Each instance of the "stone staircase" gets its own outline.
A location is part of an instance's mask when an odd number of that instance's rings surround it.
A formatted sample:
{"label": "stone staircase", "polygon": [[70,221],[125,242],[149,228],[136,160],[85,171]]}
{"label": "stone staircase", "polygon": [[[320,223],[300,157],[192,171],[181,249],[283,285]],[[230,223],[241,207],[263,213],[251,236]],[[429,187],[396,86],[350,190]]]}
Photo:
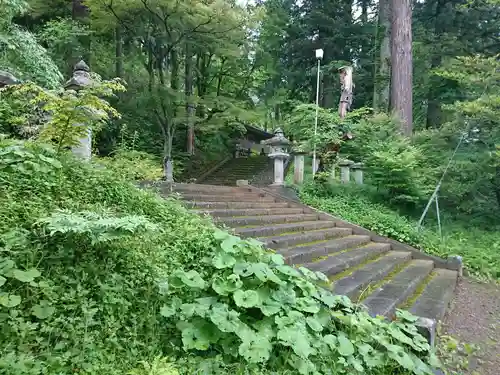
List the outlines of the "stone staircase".
{"label": "stone staircase", "polygon": [[249,180],[250,183],[258,185],[263,184],[270,184],[272,181],[272,175],[273,171],[272,166],[272,161],[265,155],[256,155],[244,158],[235,158],[230,160],[204,178],[196,182],[211,185],[218,185],[235,186],[237,180]]}
{"label": "stone staircase", "polygon": [[[218,186],[187,184],[176,184],[171,188],[179,194],[186,205],[196,213],[210,215],[218,225],[231,228],[238,236],[255,238],[285,257],[287,264],[304,266],[312,270],[323,272],[331,281],[330,289],[335,293],[349,296],[352,300],[363,303],[372,315],[381,315],[390,319],[394,316],[396,308],[404,308],[421,318],[419,322],[423,332],[433,343],[437,321],[442,319],[453,295],[458,276],[461,271],[460,259],[442,259],[425,254],[409,246],[381,236],[335,217],[318,211],[280,194],[250,186],[242,187]],[[160,193],[169,195],[171,186],[159,185]]]}

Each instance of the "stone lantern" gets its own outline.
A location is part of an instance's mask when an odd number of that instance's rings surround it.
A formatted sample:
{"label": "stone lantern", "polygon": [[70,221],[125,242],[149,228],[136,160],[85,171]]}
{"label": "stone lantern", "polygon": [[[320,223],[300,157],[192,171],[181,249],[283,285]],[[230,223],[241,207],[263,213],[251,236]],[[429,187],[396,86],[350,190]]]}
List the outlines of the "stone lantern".
{"label": "stone lantern", "polygon": [[288,146],[292,143],[285,137],[283,132],[281,128],[278,128],[275,132],[273,137],[267,140],[261,142],[261,144],[270,146],[271,150],[268,156],[272,159],[274,159],[274,179],[273,186],[284,186],[284,161],[289,157],[289,153],[287,151]]}
{"label": "stone lantern", "polygon": [[[73,76],[69,79],[63,87],[67,90],[72,90],[77,92],[82,89],[92,84],[92,80],[90,74],[90,69],[88,65],[82,60],[76,64],[73,71]],[[88,128],[85,136],[79,139],[79,145],[72,147],[72,152],[76,155],[80,157],[85,160],[90,160],[91,156],[92,146],[92,135],[91,130],[92,129]],[[85,125],[79,124],[72,124],[75,126],[83,126]]]}

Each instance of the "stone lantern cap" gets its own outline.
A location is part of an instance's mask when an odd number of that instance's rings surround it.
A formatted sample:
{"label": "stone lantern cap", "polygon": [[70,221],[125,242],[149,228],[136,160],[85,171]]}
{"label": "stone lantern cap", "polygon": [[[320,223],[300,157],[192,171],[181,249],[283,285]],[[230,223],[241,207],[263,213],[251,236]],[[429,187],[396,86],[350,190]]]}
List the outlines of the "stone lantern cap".
{"label": "stone lantern cap", "polygon": [[280,147],[287,146],[291,145],[291,142],[286,138],[285,137],[283,132],[281,128],[278,128],[275,132],[273,137],[269,139],[262,141],[261,144],[268,145],[274,147]]}
{"label": "stone lantern cap", "polygon": [[340,160],[338,163],[339,166],[342,167],[349,167],[353,165],[354,163],[353,161],[344,159],[345,160]]}
{"label": "stone lantern cap", "polygon": [[73,75],[70,80],[68,80],[64,86],[66,90],[78,90],[87,86],[91,85],[92,81],[90,75],[90,69],[88,65],[82,60],[76,64],[73,71]]}
{"label": "stone lantern cap", "polygon": [[307,152],[302,144],[295,142],[294,143],[291,150],[291,151],[293,155],[306,155],[307,153]]}
{"label": "stone lantern cap", "polygon": [[350,167],[352,169],[362,169],[364,165],[363,163],[359,162],[355,163],[357,162],[353,163]]}

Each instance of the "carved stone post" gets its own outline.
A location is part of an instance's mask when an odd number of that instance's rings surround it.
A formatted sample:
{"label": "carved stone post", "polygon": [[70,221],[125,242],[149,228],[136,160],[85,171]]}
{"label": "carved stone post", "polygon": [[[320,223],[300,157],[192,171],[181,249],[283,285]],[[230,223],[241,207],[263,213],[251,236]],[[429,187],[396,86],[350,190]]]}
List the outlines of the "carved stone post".
{"label": "carved stone post", "polygon": [[290,156],[286,151],[286,147],[290,145],[290,141],[284,137],[283,131],[279,127],[275,132],[275,136],[272,138],[261,142],[262,144],[271,146],[271,152],[268,156],[272,159],[274,159],[274,181],[272,186],[284,186],[284,161]]}
{"label": "carved stone post", "polygon": [[[66,82],[65,86],[64,86],[66,90],[71,90],[78,91],[92,84],[92,81],[90,75],[90,69],[86,63],[82,60],[75,65],[72,78]],[[92,148],[92,136],[91,129],[87,128],[85,136],[79,139],[79,145],[72,147],[72,152],[79,157],[85,160],[90,160],[91,156]],[[84,126],[86,125],[80,124],[74,124],[74,126]]]}
{"label": "carved stone post", "polygon": [[352,161],[348,160],[343,160],[339,162],[340,170],[340,176],[341,182],[342,184],[346,184],[350,182],[350,167],[353,163]]}
{"label": "carved stone post", "polygon": [[303,184],[304,178],[305,152],[298,150],[293,151],[294,157],[294,184],[300,185]]}
{"label": "carved stone post", "polygon": [[363,183],[363,164],[361,163],[355,163],[351,165],[351,168],[353,172],[353,176],[356,183],[357,184],[362,185]]}

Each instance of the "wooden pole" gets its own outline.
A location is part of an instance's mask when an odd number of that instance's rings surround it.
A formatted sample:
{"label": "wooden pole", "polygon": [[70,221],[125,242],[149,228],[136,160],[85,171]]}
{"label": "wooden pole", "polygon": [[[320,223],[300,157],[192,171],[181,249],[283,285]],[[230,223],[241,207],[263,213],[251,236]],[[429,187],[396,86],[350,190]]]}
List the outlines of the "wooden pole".
{"label": "wooden pole", "polygon": [[341,88],[341,95],[339,105],[339,115],[342,120],[351,108],[353,96],[353,90],[354,86],[352,77],[353,73],[353,68],[349,66],[345,66],[340,68],[339,69]]}

